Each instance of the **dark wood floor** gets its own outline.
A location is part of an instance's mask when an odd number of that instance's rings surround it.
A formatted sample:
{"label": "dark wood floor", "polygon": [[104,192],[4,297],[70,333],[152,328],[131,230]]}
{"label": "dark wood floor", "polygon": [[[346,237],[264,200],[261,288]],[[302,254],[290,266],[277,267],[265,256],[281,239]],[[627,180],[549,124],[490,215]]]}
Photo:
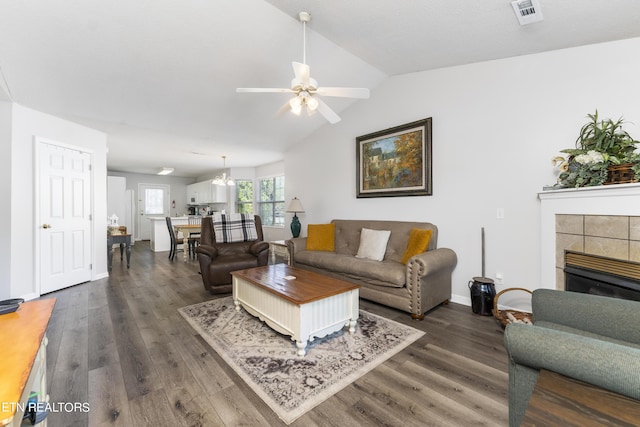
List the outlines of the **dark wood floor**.
{"label": "dark wood floor", "polygon": [[[47,368],[50,402],[89,402],[90,412],[55,412],[48,417],[49,427],[88,426],[284,426],[270,409],[178,314],[178,308],[213,298],[202,286],[197,260],[168,262],[167,253],[152,253],[147,242],[137,242],[133,249],[130,270],[115,255],[112,275],[107,279],[84,284],[43,296],[57,301],[47,334],[49,338]],[[501,326],[491,317],[475,316],[468,307],[452,303],[435,309],[421,321],[412,321],[408,314],[362,300],[361,308],[423,330],[425,336],[297,420],[291,426],[452,426],[471,425],[504,426],[508,425],[507,388],[507,361]]]}

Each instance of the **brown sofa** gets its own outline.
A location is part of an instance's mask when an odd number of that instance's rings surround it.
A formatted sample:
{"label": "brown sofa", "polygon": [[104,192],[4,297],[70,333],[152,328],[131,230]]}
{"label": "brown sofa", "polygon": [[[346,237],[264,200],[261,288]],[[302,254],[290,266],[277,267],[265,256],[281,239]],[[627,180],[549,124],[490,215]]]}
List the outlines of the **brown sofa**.
{"label": "brown sofa", "polygon": [[226,243],[216,243],[212,217],[206,217],[202,219],[200,243],[196,250],[200,266],[204,287],[213,294],[232,292],[232,277],[230,273],[233,271],[267,265],[269,253],[269,244],[263,241],[263,231],[260,217],[256,215],[254,219],[258,239],[253,241]]}
{"label": "brown sofa", "polygon": [[[291,266],[318,272],[361,285],[360,297],[402,310],[411,314],[414,319],[423,319],[425,312],[444,302],[448,302],[451,295],[451,276],[457,262],[457,257],[453,250],[446,248],[437,248],[438,229],[432,223],[420,222],[382,221],[368,220],[333,220],[335,227],[335,252],[306,250],[306,238],[294,238],[288,241]],[[362,228],[391,231],[383,261],[356,258],[360,242],[360,233]],[[411,228],[432,229],[432,235],[427,251],[411,258],[405,265],[400,262],[407,245],[409,235]]]}

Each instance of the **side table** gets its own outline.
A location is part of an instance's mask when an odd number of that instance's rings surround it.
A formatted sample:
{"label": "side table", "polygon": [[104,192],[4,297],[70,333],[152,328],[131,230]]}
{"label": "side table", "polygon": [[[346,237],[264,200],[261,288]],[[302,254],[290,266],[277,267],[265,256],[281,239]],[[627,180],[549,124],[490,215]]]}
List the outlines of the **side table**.
{"label": "side table", "polygon": [[123,250],[126,246],[127,269],[130,267],[131,243],[131,234],[122,234],[120,235],[107,235],[107,240],[108,270],[111,271],[112,269],[113,247],[114,244],[119,244],[120,250],[120,259],[123,260]]}
{"label": "side table", "polygon": [[[33,396],[37,399],[36,405],[43,405],[50,400],[47,389],[46,354],[46,347],[47,343],[46,330],[53,311],[56,298],[24,302],[16,312],[0,316],[0,378],[2,378],[2,387],[0,387],[0,426],[22,427],[24,413],[28,406],[29,399]],[[20,340],[16,343],[16,331],[20,331]],[[39,426],[47,426],[45,418]]]}
{"label": "side table", "polygon": [[278,240],[274,241],[269,241],[269,248],[271,259],[271,264],[275,264],[276,259],[276,255],[284,257],[287,264],[290,264],[290,260],[288,248],[285,240]]}

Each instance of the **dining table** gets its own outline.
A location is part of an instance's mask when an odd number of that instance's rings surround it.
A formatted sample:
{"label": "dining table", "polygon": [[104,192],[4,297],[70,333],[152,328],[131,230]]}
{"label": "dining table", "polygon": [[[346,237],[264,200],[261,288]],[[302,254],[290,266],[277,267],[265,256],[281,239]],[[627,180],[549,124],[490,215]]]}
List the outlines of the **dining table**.
{"label": "dining table", "polygon": [[[188,238],[194,237],[196,235],[200,236],[201,230],[201,224],[183,224],[179,225],[174,225],[175,235],[176,233],[176,238],[179,238],[178,234],[182,232],[182,235],[186,240],[184,244],[183,257],[186,262],[188,259]],[[195,245],[194,248],[195,251]]]}

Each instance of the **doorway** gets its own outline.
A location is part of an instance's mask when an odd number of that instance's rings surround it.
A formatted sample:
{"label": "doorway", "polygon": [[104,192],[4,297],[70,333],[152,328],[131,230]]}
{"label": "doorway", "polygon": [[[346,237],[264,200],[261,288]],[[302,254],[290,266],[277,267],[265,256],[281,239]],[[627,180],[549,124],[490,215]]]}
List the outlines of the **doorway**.
{"label": "doorway", "polygon": [[151,236],[151,219],[156,218],[162,218],[169,216],[170,208],[169,204],[170,196],[170,186],[162,184],[138,184],[138,213],[137,228],[138,234],[135,240],[150,240]]}
{"label": "doorway", "polygon": [[37,212],[39,216],[38,233],[39,244],[40,294],[44,294],[91,280],[91,265],[93,241],[91,230],[92,209],[91,202],[92,175],[91,170],[91,154],[68,146],[61,145],[40,139],[36,139],[37,146],[38,176],[36,187],[36,199],[39,203]]}

